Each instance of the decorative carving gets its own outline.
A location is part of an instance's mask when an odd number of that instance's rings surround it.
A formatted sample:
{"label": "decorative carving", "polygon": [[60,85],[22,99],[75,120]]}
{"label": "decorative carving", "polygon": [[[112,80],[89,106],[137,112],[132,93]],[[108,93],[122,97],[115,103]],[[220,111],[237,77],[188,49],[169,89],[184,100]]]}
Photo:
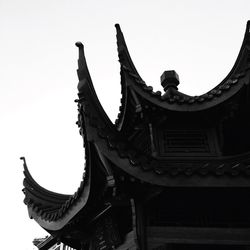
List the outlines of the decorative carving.
{"label": "decorative carving", "polygon": [[211,132],[204,129],[159,129],[157,133],[158,135],[159,155],[162,157],[174,155],[178,155],[185,156],[185,155],[190,156],[194,154],[198,156],[204,156],[215,155],[215,150],[214,141],[216,140],[216,136]]}

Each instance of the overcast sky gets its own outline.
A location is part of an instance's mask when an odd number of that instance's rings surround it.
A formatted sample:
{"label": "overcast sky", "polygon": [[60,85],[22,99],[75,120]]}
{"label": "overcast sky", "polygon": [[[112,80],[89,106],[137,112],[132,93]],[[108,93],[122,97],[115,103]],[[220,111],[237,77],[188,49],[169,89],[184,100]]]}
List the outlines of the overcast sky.
{"label": "overcast sky", "polygon": [[131,56],[142,78],[156,90],[162,90],[159,79],[164,70],[176,70],[180,77],[179,90],[192,95],[202,94],[220,83],[233,66],[241,45],[247,20],[250,19],[250,0],[244,0],[175,0],[171,1],[167,0],[107,0],[103,1],[91,0],[0,0],[0,109],[1,119],[0,139],[2,179],[1,184],[1,227],[2,231],[1,249],[11,249],[32,250],[32,238],[45,236],[46,232],[41,229],[34,220],[28,218],[27,207],[23,204],[22,183],[23,177],[20,156],[26,156],[29,169],[35,179],[44,187],[53,191],[70,194],[75,192],[81,180],[84,164],[84,151],[76,124],[77,108],[73,100],[77,98],[77,85],[78,81],[76,73],[78,52],[73,43],[80,40],[84,43],[88,66],[98,95],[101,102],[113,122],[116,118],[120,102],[120,75],[116,45],[114,24],[119,23],[124,33]]}

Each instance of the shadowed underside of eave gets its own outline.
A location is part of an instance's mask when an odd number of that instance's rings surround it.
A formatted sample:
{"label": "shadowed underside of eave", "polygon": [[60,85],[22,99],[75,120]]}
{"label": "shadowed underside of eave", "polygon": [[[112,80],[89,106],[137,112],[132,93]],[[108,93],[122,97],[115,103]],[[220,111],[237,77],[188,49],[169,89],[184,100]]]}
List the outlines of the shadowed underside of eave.
{"label": "shadowed underside of eave", "polygon": [[195,186],[199,187],[206,186],[250,186],[250,152],[244,154],[226,157],[215,158],[205,157],[198,159],[193,158],[163,159],[160,160],[151,156],[152,155],[145,154],[131,147],[127,142],[116,137],[103,129],[99,129],[96,127],[92,127],[92,138],[99,151],[108,159],[113,163],[113,168],[121,170],[124,172],[123,176],[129,180],[134,178],[140,182],[144,182],[167,187],[176,186]]}

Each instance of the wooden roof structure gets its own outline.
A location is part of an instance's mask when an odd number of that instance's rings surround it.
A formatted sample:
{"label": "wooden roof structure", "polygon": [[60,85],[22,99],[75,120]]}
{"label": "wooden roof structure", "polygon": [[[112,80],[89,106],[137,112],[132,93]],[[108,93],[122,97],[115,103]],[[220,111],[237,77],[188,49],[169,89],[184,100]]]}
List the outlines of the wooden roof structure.
{"label": "wooden roof structure", "polygon": [[[250,22],[248,22],[242,46],[233,68],[221,83],[205,94],[198,96],[190,96],[178,91],[179,78],[175,71],[165,71],[160,79],[165,92],[155,91],[145,83],[137,71],[132,61],[120,26],[116,24],[118,53],[120,65],[122,96],[120,110],[115,124],[112,123],[102,107],[95,92],[84,54],[84,46],[79,42],[75,44],[79,49],[78,71],[78,124],[84,143],[86,163],[82,181],[77,191],[72,195],[65,195],[52,192],[43,188],[34,180],[29,171],[24,156],[24,203],[28,206],[29,216],[52,235],[73,248],[80,249],[155,249],[163,245],[167,250],[166,244],[182,242],[196,242],[195,244],[228,242],[227,244],[245,245],[250,244],[249,236],[250,218],[246,217],[250,202],[246,200],[250,187],[250,87]],[[195,218],[190,215],[196,206],[207,213],[207,207],[217,212],[217,207],[210,204],[223,202],[215,217],[199,231],[194,225]],[[176,200],[177,195],[184,200],[188,195],[189,199],[185,204],[189,213],[174,220],[177,207],[168,208],[170,215],[166,216],[160,208],[166,208],[165,200],[168,196],[169,202],[179,207],[183,206],[182,202]],[[232,206],[237,215],[232,218],[231,214],[220,209]],[[159,237],[163,230],[168,237]],[[199,198],[204,205],[197,205]],[[204,236],[209,232],[210,240]],[[183,225],[173,229],[173,225]],[[226,233],[223,227],[230,228]],[[149,235],[155,235],[151,241]],[[237,203],[242,205],[239,210]],[[187,226],[192,228],[185,231]],[[213,225],[213,230],[208,225]],[[190,238],[186,232],[190,232]],[[196,226],[200,224],[201,218]]]}

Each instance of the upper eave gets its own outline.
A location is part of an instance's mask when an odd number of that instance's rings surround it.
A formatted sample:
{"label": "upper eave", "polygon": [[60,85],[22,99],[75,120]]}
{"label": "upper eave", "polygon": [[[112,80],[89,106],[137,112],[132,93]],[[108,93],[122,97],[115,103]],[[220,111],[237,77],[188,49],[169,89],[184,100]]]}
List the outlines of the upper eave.
{"label": "upper eave", "polygon": [[[137,150],[131,144],[120,129],[111,122],[101,105],[94,90],[93,84],[87,67],[82,44],[78,43],[79,51],[79,67],[78,71],[79,81],[78,87],[79,93],[79,99],[78,101],[81,118],[84,122],[88,140],[92,142],[103,157],[110,160],[119,169],[141,181],[162,186],[207,186],[211,185],[220,186],[226,185],[231,186],[243,186],[250,185],[249,178],[250,170],[249,172],[250,152],[246,152],[245,154],[225,157],[211,158],[212,157],[197,159],[190,158],[180,159],[158,159]],[[186,110],[190,110],[195,111],[196,103],[182,104],[169,103],[165,100],[159,100],[158,94],[152,94],[150,87],[140,85],[139,81],[142,81],[131,61],[126,45],[118,25],[118,50],[121,63],[122,83],[125,84],[124,91],[128,92],[128,88],[132,88],[138,94],[152,102],[173,111],[173,107],[178,107],[183,112],[183,106],[187,106]],[[210,102],[221,100],[222,96],[227,96],[226,90],[220,97],[215,97]],[[238,79],[245,79],[246,76],[239,75]],[[238,69],[240,64],[236,64],[234,72]],[[239,88],[239,84],[234,83],[236,88]],[[246,37],[250,36],[245,36],[243,47],[246,42]],[[126,111],[126,98],[125,104],[124,115]],[[238,60],[243,60],[241,54]],[[206,100],[203,104],[198,104],[204,107]],[[137,79],[138,83],[132,80]],[[244,50],[241,50],[243,54],[245,54]]]}
{"label": "upper eave", "polygon": [[[79,49],[79,53],[78,66],[77,72],[79,80],[78,87],[78,91],[79,100],[76,101],[81,105],[85,103],[85,102],[93,108],[99,118],[99,123],[103,124],[102,125],[102,126],[106,126],[113,130],[115,129],[114,125],[110,120],[108,116],[101,105],[94,88],[90,74],[87,65],[84,52],[84,47],[82,43],[78,42],[77,41],[76,45]],[[83,112],[85,112],[84,109]]]}
{"label": "upper eave", "polygon": [[193,112],[205,110],[216,106],[224,102],[238,93],[242,89],[244,85],[248,85],[250,81],[250,22],[248,20],[245,34],[241,48],[236,61],[232,69],[222,82],[216,86],[216,87],[204,94],[199,96],[189,96],[174,89],[170,95],[164,95],[159,91],[154,92],[152,87],[146,84],[138,73],[132,61],[123,35],[119,25],[116,25],[117,31],[117,41],[119,60],[121,65],[122,85],[122,102],[117,122],[117,126],[121,127],[126,113],[127,98],[128,88],[131,88],[136,94],[150,103],[166,110],[182,112]]}

